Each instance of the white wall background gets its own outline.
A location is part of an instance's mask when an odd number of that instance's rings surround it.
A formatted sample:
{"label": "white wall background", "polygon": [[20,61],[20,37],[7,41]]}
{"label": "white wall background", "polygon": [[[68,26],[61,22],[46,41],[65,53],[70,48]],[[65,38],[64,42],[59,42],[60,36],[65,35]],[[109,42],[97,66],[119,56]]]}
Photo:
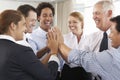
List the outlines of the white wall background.
{"label": "white wall background", "polygon": [[39,4],[38,3],[32,2],[22,2],[12,1],[8,1],[0,0],[0,12],[1,12],[6,9],[15,9],[16,10],[19,5],[25,4],[29,4],[35,7]]}

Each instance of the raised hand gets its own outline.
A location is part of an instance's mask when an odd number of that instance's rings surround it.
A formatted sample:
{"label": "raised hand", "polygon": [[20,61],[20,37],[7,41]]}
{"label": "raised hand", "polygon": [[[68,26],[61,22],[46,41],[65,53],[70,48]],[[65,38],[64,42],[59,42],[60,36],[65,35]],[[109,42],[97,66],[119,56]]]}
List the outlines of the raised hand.
{"label": "raised hand", "polygon": [[56,34],[54,31],[50,30],[49,32],[48,30],[47,39],[48,37],[47,45],[51,52],[49,53],[56,54],[58,53],[58,42]]}
{"label": "raised hand", "polygon": [[52,27],[52,31],[56,33],[56,39],[58,42],[60,44],[64,43],[63,35],[62,34],[59,28],[58,27],[54,27],[53,29]]}

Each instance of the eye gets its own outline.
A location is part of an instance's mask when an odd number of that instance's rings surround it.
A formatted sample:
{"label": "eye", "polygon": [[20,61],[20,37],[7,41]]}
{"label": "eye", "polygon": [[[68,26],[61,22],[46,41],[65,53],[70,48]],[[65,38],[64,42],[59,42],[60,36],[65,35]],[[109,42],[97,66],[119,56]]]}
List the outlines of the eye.
{"label": "eye", "polygon": [[47,17],[47,14],[43,14],[43,17]]}
{"label": "eye", "polygon": [[53,14],[50,14],[50,17],[53,17]]}

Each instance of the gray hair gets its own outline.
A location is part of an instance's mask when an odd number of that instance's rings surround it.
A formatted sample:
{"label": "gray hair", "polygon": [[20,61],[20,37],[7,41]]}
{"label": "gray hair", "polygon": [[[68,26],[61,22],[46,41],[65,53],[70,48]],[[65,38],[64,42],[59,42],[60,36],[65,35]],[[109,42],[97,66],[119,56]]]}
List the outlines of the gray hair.
{"label": "gray hair", "polygon": [[112,10],[113,12],[114,8],[113,3],[110,1],[100,1],[95,4],[96,5],[102,5],[103,12],[107,12],[108,10]]}

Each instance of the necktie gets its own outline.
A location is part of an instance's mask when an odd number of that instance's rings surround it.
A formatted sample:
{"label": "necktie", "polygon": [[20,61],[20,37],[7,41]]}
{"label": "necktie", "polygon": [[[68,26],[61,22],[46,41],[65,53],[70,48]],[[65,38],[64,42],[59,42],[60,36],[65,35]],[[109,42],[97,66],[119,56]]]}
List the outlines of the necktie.
{"label": "necktie", "polygon": [[108,37],[106,32],[103,33],[103,38],[100,45],[100,51],[99,49],[100,52],[104,50],[108,49]]}
{"label": "necktie", "polygon": [[28,42],[28,38],[26,38],[27,43]]}

